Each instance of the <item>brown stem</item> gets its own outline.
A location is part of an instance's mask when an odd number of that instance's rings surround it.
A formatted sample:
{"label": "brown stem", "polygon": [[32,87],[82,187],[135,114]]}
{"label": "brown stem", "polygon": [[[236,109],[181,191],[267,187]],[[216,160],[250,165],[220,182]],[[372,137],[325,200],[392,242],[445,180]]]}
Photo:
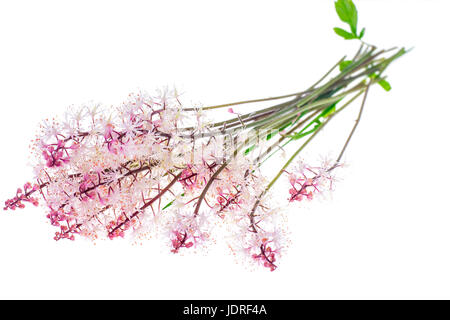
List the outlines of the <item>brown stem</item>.
{"label": "brown stem", "polygon": [[207,193],[207,192],[215,179],[228,164],[228,160],[221,165],[221,166],[211,177],[205,186],[201,194],[194,210],[194,216],[197,216],[202,202],[204,199]]}
{"label": "brown stem", "polygon": [[178,173],[173,180],[153,198],[142,206],[139,210],[135,211],[131,216],[126,218],[125,221],[122,222],[112,229],[109,233],[110,234],[111,234],[116,230],[122,227],[124,224],[132,219],[145,209],[155,202],[155,201],[159,199],[177,182],[180,177],[182,173],[183,172]]}

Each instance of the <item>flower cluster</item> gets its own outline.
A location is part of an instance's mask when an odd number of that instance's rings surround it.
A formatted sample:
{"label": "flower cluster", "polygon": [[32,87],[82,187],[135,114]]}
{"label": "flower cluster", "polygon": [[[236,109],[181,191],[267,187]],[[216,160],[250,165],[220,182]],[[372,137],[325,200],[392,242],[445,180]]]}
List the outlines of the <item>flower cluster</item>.
{"label": "flower cluster", "polygon": [[[92,239],[125,237],[130,232],[138,236],[159,233],[146,222],[151,218],[161,225],[173,253],[193,247],[201,246],[213,237],[212,226],[216,223],[229,224],[241,230],[239,247],[255,262],[274,271],[282,247],[280,240],[283,232],[272,228],[269,220],[274,216],[268,205],[260,203],[256,211],[252,209],[255,203],[261,201],[266,181],[257,162],[246,153],[235,152],[227,157],[222,136],[201,135],[214,129],[199,109],[190,117],[186,115],[175,91],[161,91],[159,95],[151,96],[143,92],[130,95],[127,101],[117,108],[109,111],[99,105],[85,106],[77,110],[69,110],[63,121],[44,122],[31,150],[36,154],[35,175],[36,183],[33,187],[29,182],[24,186],[25,192],[19,189],[16,196],[5,203],[5,209],[24,208],[23,202],[27,201],[37,205],[38,200],[31,195],[38,190],[48,210],[47,217],[52,225],[58,228],[54,240],[67,239],[74,240],[76,235]],[[316,172],[316,177],[307,178],[307,172],[314,173],[313,168],[304,166],[298,177],[290,176],[292,185],[291,201],[310,196],[327,177],[324,170]],[[192,139],[195,132],[197,139]]]}
{"label": "flower cluster", "polygon": [[32,186],[30,182],[28,182],[24,184],[24,191],[20,188],[18,188],[16,192],[16,196],[11,199],[6,200],[4,210],[5,210],[9,209],[14,210],[17,208],[23,208],[26,206],[22,203],[25,202],[29,202],[36,206],[38,206],[39,202],[37,198],[31,197],[32,194],[36,191],[40,189],[40,185],[36,184]]}
{"label": "flower cluster", "polygon": [[70,158],[69,156],[68,149],[74,149],[79,145],[75,144],[69,147],[65,147],[67,141],[57,139],[56,143],[42,146],[42,154],[46,162],[46,165],[49,167],[57,166],[58,167],[64,163],[68,163]]}
{"label": "flower cluster", "polygon": [[259,252],[257,255],[256,253],[252,255],[253,259],[254,259],[262,263],[264,267],[268,268],[271,270],[269,271],[274,271],[277,267],[275,263],[276,261],[276,256],[277,250],[271,248],[270,243],[273,241],[266,239],[268,238],[263,238],[259,247]]}
{"label": "flower cluster", "polygon": [[288,175],[291,188],[289,190],[289,202],[300,201],[307,199],[308,200],[312,200],[315,194],[323,193],[326,190],[333,190],[333,184],[336,180],[334,173],[334,169],[343,165],[340,164],[331,165],[330,160],[326,160],[319,166],[314,167],[307,164],[303,161],[300,161],[295,171]]}

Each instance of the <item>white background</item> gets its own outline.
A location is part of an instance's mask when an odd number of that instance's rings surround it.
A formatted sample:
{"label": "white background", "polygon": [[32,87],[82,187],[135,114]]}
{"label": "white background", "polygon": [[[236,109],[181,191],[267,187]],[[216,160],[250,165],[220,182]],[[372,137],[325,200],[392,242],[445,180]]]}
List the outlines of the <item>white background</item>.
{"label": "white background", "polygon": [[[362,121],[345,157],[349,166],[332,199],[304,209],[290,210],[291,245],[277,272],[251,271],[236,263],[221,245],[214,246],[204,255],[173,256],[153,240],[136,247],[125,241],[90,242],[79,240],[74,242],[52,241],[54,229],[48,224],[43,207],[0,213],[0,298],[143,298],[160,299],[231,298],[235,299],[400,298],[450,298],[449,125],[449,45],[448,43],[450,1],[403,1],[357,0],[361,26],[367,27],[366,40],[386,49],[396,45],[416,48],[389,68],[388,73],[393,89],[389,94],[377,87],[371,90]],[[357,44],[339,39],[332,31],[333,26],[341,26],[331,1],[129,1],[0,1],[0,75],[1,199],[6,200],[33,174],[28,162],[28,144],[40,119],[62,113],[67,106],[92,100],[117,105],[131,92],[139,88],[150,91],[165,85],[177,85],[191,101],[212,104],[296,92],[309,86],[345,54],[353,55]],[[337,152],[350,128],[358,109],[357,104],[348,110],[340,123],[323,131],[317,142],[321,152]]]}

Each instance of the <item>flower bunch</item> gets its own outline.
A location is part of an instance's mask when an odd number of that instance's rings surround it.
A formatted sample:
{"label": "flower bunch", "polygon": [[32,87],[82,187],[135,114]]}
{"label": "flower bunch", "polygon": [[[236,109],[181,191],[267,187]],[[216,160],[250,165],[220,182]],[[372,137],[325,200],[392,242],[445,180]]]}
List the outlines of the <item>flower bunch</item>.
{"label": "flower bunch", "polygon": [[[28,183],[4,204],[6,209],[24,208],[24,201],[37,205],[40,200],[47,209],[49,222],[57,228],[54,239],[74,239],[78,236],[92,239],[107,238],[112,239],[124,237],[131,232],[138,238],[160,233],[164,236],[171,252],[176,253],[205,245],[218,234],[213,231],[217,225],[227,225],[233,235],[233,251],[243,252],[250,260],[272,271],[277,268],[279,259],[286,246],[283,241],[284,227],[277,222],[280,210],[271,203],[272,186],[284,175],[291,187],[278,191],[286,194],[287,202],[281,206],[314,199],[315,195],[332,188],[335,169],[341,166],[341,158],[359,122],[369,87],[377,83],[387,87],[383,73],[390,63],[405,53],[404,48],[387,57],[388,50],[377,50],[374,46],[362,43],[358,51],[351,60],[342,59],[316,83],[304,91],[278,97],[259,99],[206,107],[184,107],[176,90],[164,89],[153,95],[142,92],[130,94],[126,101],[112,109],[96,104],[68,110],[62,120],[44,121],[32,145],[35,184]],[[288,167],[321,130],[344,109],[361,95],[362,101],[358,117],[338,157],[319,166],[312,166],[300,161],[297,167],[288,171]],[[289,143],[299,146],[271,180],[267,179],[270,174],[263,164]],[[236,113],[232,107],[244,104],[277,100],[284,101],[247,113]],[[232,115],[231,119],[214,122],[214,109],[227,108]]]}
{"label": "flower bunch", "polygon": [[333,173],[335,169],[341,165],[339,162],[334,165],[330,164],[326,159],[321,166],[316,166],[314,167],[309,165],[303,161],[300,161],[298,166],[295,168],[294,172],[288,175],[291,188],[289,190],[289,202],[306,200],[312,200],[315,194],[319,194],[326,190],[333,190],[333,183],[336,179]]}

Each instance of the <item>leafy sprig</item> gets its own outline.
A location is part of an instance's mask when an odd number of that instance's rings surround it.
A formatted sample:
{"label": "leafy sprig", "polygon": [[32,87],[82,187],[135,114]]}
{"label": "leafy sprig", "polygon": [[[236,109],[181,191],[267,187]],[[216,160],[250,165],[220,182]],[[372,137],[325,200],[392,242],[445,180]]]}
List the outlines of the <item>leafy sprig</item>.
{"label": "leafy sprig", "polygon": [[[365,27],[358,33],[357,27],[358,19],[358,13],[355,5],[352,0],[337,0],[335,3],[335,8],[340,20],[349,25],[350,29],[351,30],[347,31],[341,28],[335,27],[334,30],[336,34],[342,37],[346,40],[358,39],[361,40],[365,33]],[[377,82],[384,90],[389,91],[391,90],[391,86],[386,79],[379,79],[379,74],[370,74],[370,78],[379,80]],[[341,72],[345,70],[351,66],[353,62],[352,60],[344,60],[339,64],[339,68]]]}
{"label": "leafy sprig", "polygon": [[337,0],[335,3],[335,8],[340,20],[349,25],[351,31],[347,31],[341,28],[337,27],[334,28],[335,33],[340,36],[347,40],[356,39],[362,39],[365,33],[365,28],[363,28],[358,34],[357,29],[358,15],[356,7],[352,0]]}

